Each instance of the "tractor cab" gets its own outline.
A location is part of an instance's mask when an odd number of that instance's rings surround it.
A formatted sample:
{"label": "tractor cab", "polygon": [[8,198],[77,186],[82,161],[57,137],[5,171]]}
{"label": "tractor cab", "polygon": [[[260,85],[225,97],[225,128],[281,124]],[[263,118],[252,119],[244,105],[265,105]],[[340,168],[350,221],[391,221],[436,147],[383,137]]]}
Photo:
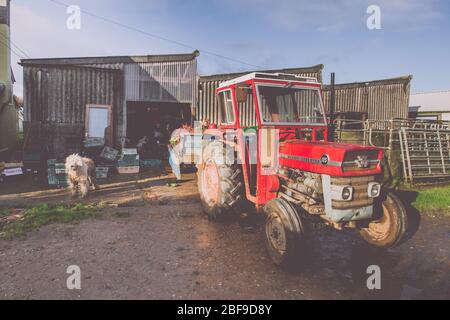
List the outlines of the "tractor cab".
{"label": "tractor cab", "polygon": [[284,131],[296,128],[305,128],[315,132],[320,131],[320,135],[324,140],[326,133],[327,125],[320,83],[314,78],[302,77],[286,74],[251,73],[247,75],[222,83],[217,91],[221,118],[221,128],[244,128],[250,126],[277,128]]}

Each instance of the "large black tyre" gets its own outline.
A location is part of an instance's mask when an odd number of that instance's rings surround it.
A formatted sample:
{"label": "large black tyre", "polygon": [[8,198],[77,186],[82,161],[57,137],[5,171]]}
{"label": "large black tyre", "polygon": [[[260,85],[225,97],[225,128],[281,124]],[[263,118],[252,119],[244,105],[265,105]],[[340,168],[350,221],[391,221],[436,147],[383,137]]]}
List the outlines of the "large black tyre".
{"label": "large black tyre", "polygon": [[375,220],[369,222],[368,226],[360,229],[359,234],[365,241],[374,246],[387,248],[396,246],[401,242],[406,232],[407,232],[408,222],[406,210],[399,198],[389,191],[388,191],[381,194],[374,207]]}
{"label": "large black tyre", "polygon": [[203,150],[203,155],[202,162],[198,167],[198,188],[202,205],[209,218],[213,220],[222,220],[233,215],[242,202],[244,193],[242,179],[242,173],[240,167],[232,161],[226,161],[227,157],[232,156],[226,154],[226,149],[221,141],[214,141],[205,146]]}
{"label": "large black tyre", "polygon": [[305,254],[305,241],[306,231],[305,224],[301,217],[302,212],[297,211],[302,209],[296,209],[288,201],[278,198],[267,203],[264,209],[267,215],[265,226],[266,246],[269,255],[274,263],[279,266],[287,268],[299,265],[301,261],[301,257]]}

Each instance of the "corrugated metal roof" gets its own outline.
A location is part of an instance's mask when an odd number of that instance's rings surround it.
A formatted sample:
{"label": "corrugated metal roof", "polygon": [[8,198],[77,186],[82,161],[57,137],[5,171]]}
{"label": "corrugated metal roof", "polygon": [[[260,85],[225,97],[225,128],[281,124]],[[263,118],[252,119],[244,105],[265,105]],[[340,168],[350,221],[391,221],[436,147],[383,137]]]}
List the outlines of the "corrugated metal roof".
{"label": "corrugated metal roof", "polygon": [[[410,75],[406,75],[404,76],[403,76],[392,78],[378,80],[374,80],[361,82],[346,83],[338,84],[335,85],[336,88],[344,89],[342,88],[357,88],[374,86],[379,85],[383,85],[396,84],[403,83],[407,84],[410,83],[414,76]],[[323,85],[324,89],[327,90],[329,89],[329,85]]]}
{"label": "corrugated metal roof", "polygon": [[[200,76],[199,82],[205,82],[224,81],[239,77],[247,74],[255,72],[274,73],[285,73],[298,75],[299,74],[321,74],[324,67],[323,63],[315,66],[300,68],[287,68],[283,69],[263,70],[256,70],[236,73],[220,74]],[[319,83],[323,79],[318,79]]]}
{"label": "corrugated metal roof", "polygon": [[411,94],[410,99],[410,108],[414,108],[416,112],[423,112],[450,111],[450,90],[446,91],[425,92],[421,93]]}
{"label": "corrugated metal roof", "polygon": [[134,56],[117,56],[95,57],[81,57],[59,58],[28,59],[21,59],[20,65],[24,66],[29,65],[47,66],[52,65],[73,65],[77,66],[82,65],[116,64],[131,63],[150,63],[167,62],[190,61],[199,56],[199,51],[194,51],[193,53],[183,54],[152,55]]}

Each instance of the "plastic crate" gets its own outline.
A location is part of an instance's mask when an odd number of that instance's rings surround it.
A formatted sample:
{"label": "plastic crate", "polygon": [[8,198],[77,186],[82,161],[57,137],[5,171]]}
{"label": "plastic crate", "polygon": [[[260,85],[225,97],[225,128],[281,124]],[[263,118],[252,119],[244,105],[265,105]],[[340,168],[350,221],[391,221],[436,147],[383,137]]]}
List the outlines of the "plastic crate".
{"label": "plastic crate", "polygon": [[123,148],[122,151],[122,155],[137,155],[138,153],[136,148]]}
{"label": "plastic crate", "polygon": [[65,175],[58,175],[48,174],[48,184],[52,186],[63,187],[67,187],[68,185],[67,176]]}
{"label": "plastic crate", "polygon": [[117,162],[117,166],[120,167],[130,167],[139,166],[140,164],[138,155],[123,155]]}
{"label": "plastic crate", "polygon": [[101,158],[111,161],[115,161],[117,158],[119,154],[119,151],[113,148],[106,146],[102,149],[102,151],[100,155]]}
{"label": "plastic crate", "polygon": [[93,147],[101,147],[105,145],[105,139],[103,138],[86,138],[83,143],[84,143],[84,147],[88,148]]}
{"label": "plastic crate", "polygon": [[101,167],[96,167],[96,178],[99,179],[104,179],[108,178],[110,169],[110,167],[100,166]]}
{"label": "plastic crate", "polygon": [[118,167],[117,169],[119,174],[135,174],[139,173],[140,169],[140,167],[138,166],[131,166],[129,167]]}
{"label": "plastic crate", "polygon": [[65,165],[64,163],[56,163],[55,166],[55,173],[56,175],[61,174],[66,174],[66,170]]}

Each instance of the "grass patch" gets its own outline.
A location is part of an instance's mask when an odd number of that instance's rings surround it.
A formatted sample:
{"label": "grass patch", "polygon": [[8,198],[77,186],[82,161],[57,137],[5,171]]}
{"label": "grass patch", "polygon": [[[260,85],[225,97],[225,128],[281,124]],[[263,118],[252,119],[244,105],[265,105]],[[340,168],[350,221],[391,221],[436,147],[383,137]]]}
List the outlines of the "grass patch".
{"label": "grass patch", "polygon": [[9,209],[0,207],[0,217],[1,217],[5,216],[9,214]]}
{"label": "grass patch", "polygon": [[40,228],[42,226],[53,223],[75,223],[87,218],[95,217],[99,217],[99,208],[100,207],[80,204],[74,206],[56,205],[52,206],[47,204],[43,204],[26,209],[22,217],[3,226],[0,230],[0,238],[7,239],[11,239],[15,237],[23,237],[30,231]]}
{"label": "grass patch", "polygon": [[436,211],[442,211],[445,215],[450,216],[450,186],[443,187],[437,187],[418,191],[418,195],[416,199],[412,204],[415,208],[421,212],[426,213]]}

